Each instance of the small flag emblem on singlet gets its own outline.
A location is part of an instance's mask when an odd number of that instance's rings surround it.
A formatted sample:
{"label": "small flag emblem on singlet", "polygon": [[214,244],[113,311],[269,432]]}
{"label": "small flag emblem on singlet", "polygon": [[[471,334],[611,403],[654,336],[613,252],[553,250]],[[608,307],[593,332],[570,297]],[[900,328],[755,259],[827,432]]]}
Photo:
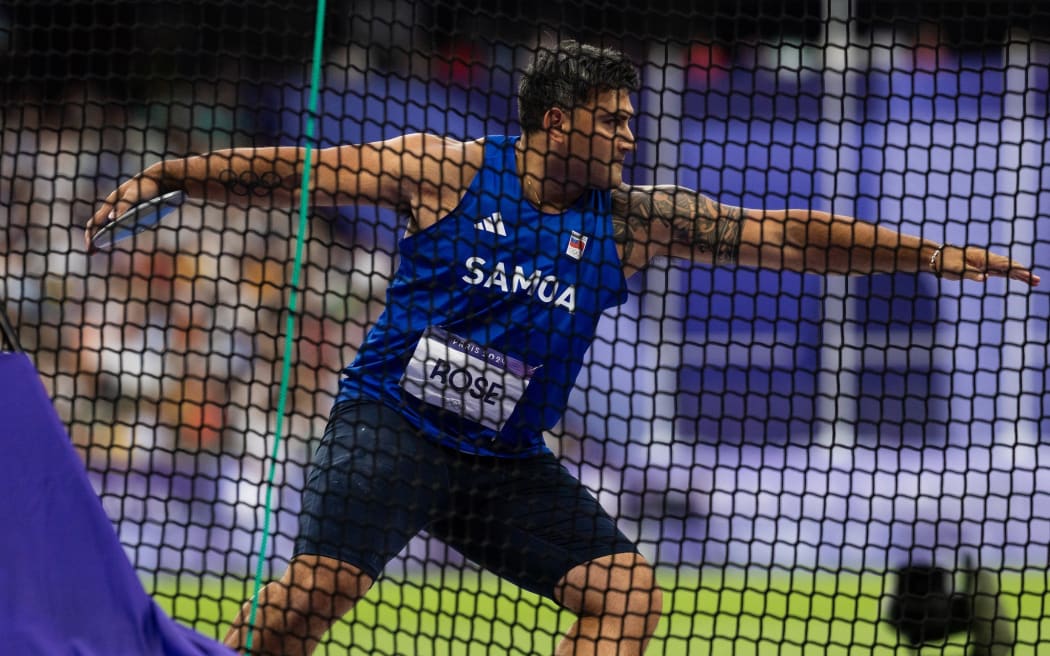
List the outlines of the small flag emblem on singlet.
{"label": "small flag emblem on singlet", "polygon": [[573,230],[571,233],[566,251],[566,254],[578,260],[582,258],[583,253],[587,245],[588,237],[577,231]]}

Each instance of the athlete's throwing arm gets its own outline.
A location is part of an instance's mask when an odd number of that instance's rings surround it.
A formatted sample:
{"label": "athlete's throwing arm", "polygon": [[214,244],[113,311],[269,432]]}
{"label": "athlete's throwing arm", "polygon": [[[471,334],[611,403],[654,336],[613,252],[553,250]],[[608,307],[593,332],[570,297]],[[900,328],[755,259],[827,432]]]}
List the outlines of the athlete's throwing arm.
{"label": "athlete's throwing arm", "polygon": [[[407,215],[411,220],[410,233],[425,229],[454,208],[473,175],[481,167],[483,151],[480,142],[463,142],[425,134],[411,134],[385,141],[360,145],[347,145],[318,150],[313,154],[310,181],[310,205],[315,206],[365,204],[394,209]],[[108,222],[138,204],[167,191],[182,190],[189,197],[240,207],[298,207],[306,150],[298,147],[231,148],[202,155],[158,162],[124,183],[107,197],[85,228],[89,250],[91,237]]]}

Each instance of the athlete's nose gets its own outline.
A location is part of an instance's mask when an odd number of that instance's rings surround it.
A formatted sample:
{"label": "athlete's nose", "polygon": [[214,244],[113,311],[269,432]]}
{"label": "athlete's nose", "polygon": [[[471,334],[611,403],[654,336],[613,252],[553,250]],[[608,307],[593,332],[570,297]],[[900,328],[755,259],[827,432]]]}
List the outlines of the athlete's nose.
{"label": "athlete's nose", "polygon": [[619,136],[618,147],[625,155],[633,152],[636,148],[635,138],[629,126],[624,126],[624,127]]}

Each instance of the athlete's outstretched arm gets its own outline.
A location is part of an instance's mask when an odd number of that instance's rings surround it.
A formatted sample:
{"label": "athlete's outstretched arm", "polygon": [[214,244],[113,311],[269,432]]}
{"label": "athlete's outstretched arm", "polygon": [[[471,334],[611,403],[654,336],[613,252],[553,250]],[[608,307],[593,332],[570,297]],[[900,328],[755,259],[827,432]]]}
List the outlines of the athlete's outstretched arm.
{"label": "athlete's outstretched arm", "polygon": [[656,186],[625,186],[614,191],[614,219],[625,265],[635,269],[643,267],[652,257],[661,255],[714,264],[736,264],[791,271],[857,275],[901,271],[909,272],[930,271],[949,279],[985,280],[989,277],[1008,277],[1034,286],[1040,279],[1018,262],[975,246],[947,246],[847,216],[803,209],[769,211],[742,208],[721,204],[689,188],[672,185]]}
{"label": "athlete's outstretched arm", "polygon": [[[302,147],[240,147],[158,162],[122,184],[105,199],[86,226],[88,249],[92,235],[112,219],[138,204],[168,191],[181,190],[189,197],[236,206],[279,207],[297,207],[307,152]],[[317,150],[311,157],[310,205],[319,206],[358,203],[402,209],[413,198],[426,177],[441,177],[440,165],[450,142],[432,135],[411,134],[380,142],[358,145],[346,145]]]}

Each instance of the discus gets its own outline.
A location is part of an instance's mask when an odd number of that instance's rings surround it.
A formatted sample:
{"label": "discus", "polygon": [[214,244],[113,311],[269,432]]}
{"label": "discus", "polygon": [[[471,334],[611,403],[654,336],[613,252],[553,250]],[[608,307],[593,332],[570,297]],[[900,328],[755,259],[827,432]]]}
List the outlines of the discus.
{"label": "discus", "polygon": [[184,199],[183,191],[171,191],[160,196],[139,204],[103,226],[92,238],[92,244],[94,248],[99,250],[108,249],[118,243],[154,227],[167,215],[179,207]]}

